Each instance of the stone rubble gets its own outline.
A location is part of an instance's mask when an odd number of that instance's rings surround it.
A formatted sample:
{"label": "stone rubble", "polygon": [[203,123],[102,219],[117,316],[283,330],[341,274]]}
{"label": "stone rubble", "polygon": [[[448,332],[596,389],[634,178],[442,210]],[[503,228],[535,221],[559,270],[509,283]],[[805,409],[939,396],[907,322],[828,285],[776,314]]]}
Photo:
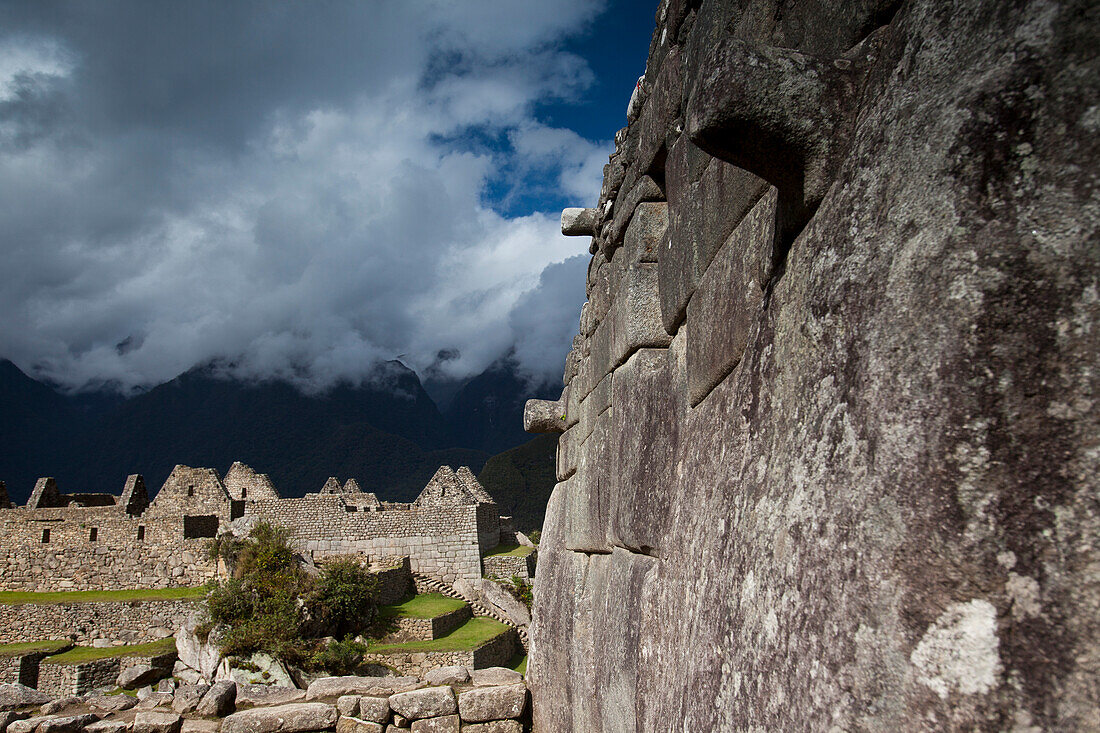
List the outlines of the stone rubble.
{"label": "stone rubble", "polygon": [[[274,686],[240,685],[228,680],[210,686],[182,684],[172,692],[148,692],[141,702],[126,694],[105,694],[101,689],[81,697],[52,700],[25,694],[22,699],[35,701],[0,714],[0,733],[220,733],[304,733],[308,731],[334,731],[338,733],[372,733],[376,731],[478,731],[494,733],[522,733],[529,718],[528,693],[520,674],[504,668],[472,671],[452,666],[425,683],[410,677],[338,677],[315,680],[309,701],[304,701],[310,691]],[[8,699],[14,700],[19,691],[8,691]]]}

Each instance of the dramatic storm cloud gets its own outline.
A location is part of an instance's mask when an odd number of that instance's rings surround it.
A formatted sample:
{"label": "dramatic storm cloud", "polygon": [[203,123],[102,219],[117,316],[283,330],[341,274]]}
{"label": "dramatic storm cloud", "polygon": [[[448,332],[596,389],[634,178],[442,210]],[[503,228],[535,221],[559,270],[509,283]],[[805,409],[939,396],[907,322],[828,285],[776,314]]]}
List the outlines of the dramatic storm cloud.
{"label": "dramatic storm cloud", "polygon": [[374,360],[400,357],[413,367],[459,376],[479,371],[511,348],[531,374],[558,373],[583,298],[584,240],[561,237],[556,216],[561,206],[593,204],[611,145],[549,122],[545,109],[581,98],[595,81],[589,64],[562,44],[587,30],[604,8],[601,0],[566,0],[550,3],[497,0],[370,2],[97,2],[0,4],[0,303],[0,355],[73,388],[112,381],[127,389],[159,383],[195,365],[215,360],[240,377],[284,377],[314,387],[364,374]]}

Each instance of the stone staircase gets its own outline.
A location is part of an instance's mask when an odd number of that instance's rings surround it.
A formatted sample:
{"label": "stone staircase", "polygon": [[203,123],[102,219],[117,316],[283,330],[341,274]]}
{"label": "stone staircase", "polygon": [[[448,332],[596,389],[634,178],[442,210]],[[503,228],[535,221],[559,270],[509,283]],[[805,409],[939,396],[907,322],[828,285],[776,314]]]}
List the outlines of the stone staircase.
{"label": "stone staircase", "polygon": [[439,593],[445,596],[465,602],[471,609],[475,616],[483,616],[492,618],[515,629],[525,652],[529,650],[529,643],[528,632],[526,628],[518,626],[502,614],[479,601],[468,599],[454,589],[451,585],[417,572],[411,572],[418,593]]}

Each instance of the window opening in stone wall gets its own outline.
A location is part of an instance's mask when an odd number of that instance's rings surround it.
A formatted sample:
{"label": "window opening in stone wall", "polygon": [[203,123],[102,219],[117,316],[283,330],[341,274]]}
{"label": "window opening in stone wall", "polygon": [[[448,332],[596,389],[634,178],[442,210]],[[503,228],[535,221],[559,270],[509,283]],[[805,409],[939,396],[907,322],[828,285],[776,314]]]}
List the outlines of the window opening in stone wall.
{"label": "window opening in stone wall", "polygon": [[187,493],[188,497],[193,497],[194,495],[194,487],[189,485]]}
{"label": "window opening in stone wall", "polygon": [[96,542],[98,537],[98,529],[93,527],[94,528],[90,528],[89,537],[89,542]]}
{"label": "window opening in stone wall", "polygon": [[205,515],[201,516],[185,516],[183,529],[184,539],[205,538],[211,538],[216,537],[219,523],[217,516],[211,515]]}
{"label": "window opening in stone wall", "polygon": [[50,543],[50,529],[42,529],[41,543]]}
{"label": "window opening in stone wall", "polygon": [[141,541],[145,539],[145,526],[139,526],[137,532],[137,540]]}

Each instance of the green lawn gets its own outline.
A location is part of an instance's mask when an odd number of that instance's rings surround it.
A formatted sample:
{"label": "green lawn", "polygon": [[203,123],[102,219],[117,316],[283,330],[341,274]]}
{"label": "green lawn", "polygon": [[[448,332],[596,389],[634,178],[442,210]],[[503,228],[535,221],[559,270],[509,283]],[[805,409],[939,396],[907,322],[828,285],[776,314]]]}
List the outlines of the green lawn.
{"label": "green lawn", "polygon": [[504,556],[525,557],[531,554],[534,548],[521,545],[511,544],[501,544],[486,553],[483,557],[500,556]]}
{"label": "green lawn", "polygon": [[371,645],[368,651],[381,653],[451,651],[466,651],[474,649],[502,633],[508,631],[511,627],[490,618],[482,617],[475,617],[442,638],[428,641],[416,641],[397,644]]}
{"label": "green lawn", "polygon": [[509,662],[506,666],[526,676],[528,656],[520,650]]}
{"label": "green lawn", "polygon": [[175,651],[175,641],[172,637],[144,644],[101,648],[77,646],[66,652],[43,659],[43,664],[60,664],[69,665],[78,664],[98,659],[128,656],[157,656]]}
{"label": "green lawn", "polygon": [[459,609],[466,605],[463,601],[450,598],[438,593],[428,593],[414,596],[401,604],[379,607],[379,615],[383,618],[393,618],[398,617],[424,619],[431,619]]}
{"label": "green lawn", "polygon": [[106,591],[78,591],[36,592],[6,591],[0,592],[0,604],[10,605],[125,601],[201,599],[205,593],[205,588],[188,588],[138,589]]}
{"label": "green lawn", "polygon": [[38,641],[4,644],[0,644],[0,658],[19,656],[36,652],[47,652],[52,653],[71,646],[72,642],[68,640],[46,640],[42,641]]}

